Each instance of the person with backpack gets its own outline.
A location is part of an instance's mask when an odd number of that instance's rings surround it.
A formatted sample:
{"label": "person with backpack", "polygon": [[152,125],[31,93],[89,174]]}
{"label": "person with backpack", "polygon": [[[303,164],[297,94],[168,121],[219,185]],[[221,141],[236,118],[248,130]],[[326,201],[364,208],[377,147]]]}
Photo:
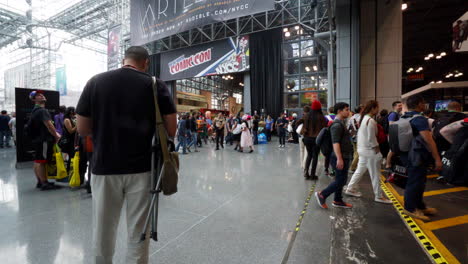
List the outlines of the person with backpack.
{"label": "person with backpack", "polygon": [[[316,180],[319,178],[316,174],[316,171],[320,149],[316,143],[316,139],[318,135],[323,128],[327,126],[327,120],[322,112],[322,108],[321,104],[318,100],[314,100],[312,104],[310,112],[306,115],[304,119],[303,132],[304,137],[303,142],[307,150],[307,159],[305,164],[304,169],[303,175],[305,179]],[[312,168],[310,168],[311,162],[312,164]]]}
{"label": "person with backpack", "polygon": [[443,169],[438,180],[442,180],[451,184],[468,186],[468,164],[465,159],[468,155],[468,118],[465,119],[454,122],[441,129],[440,133],[447,141],[451,143],[451,147],[442,153],[442,157]]}
{"label": "person with backpack", "polygon": [[334,200],[332,204],[334,207],[347,208],[352,208],[352,205],[343,201],[342,191],[347,181],[348,175],[348,171],[353,155],[353,147],[348,129],[346,129],[345,120],[349,115],[349,104],[342,102],[340,102],[334,105],[334,110],[336,114],[336,117],[333,123],[330,127],[331,140],[333,145],[333,151],[330,162],[336,173],[335,180],[323,190],[314,194],[320,207],[326,209],[328,208],[326,201],[327,197],[334,193]]}
{"label": "person with backpack", "polygon": [[379,144],[377,136],[378,136],[378,129],[377,122],[372,118],[379,112],[379,106],[378,102],[374,100],[369,100],[363,108],[362,115],[360,122],[360,126],[357,137],[357,151],[359,155],[359,162],[357,168],[352,177],[345,191],[345,194],[356,197],[361,197],[362,195],[357,189],[358,184],[364,174],[368,169],[370,175],[375,197],[374,201],[379,203],[392,204],[390,200],[385,197],[380,186],[380,172],[382,156],[380,152]]}
{"label": "person with backpack", "polygon": [[441,153],[450,149],[451,145],[444,137],[440,132],[444,127],[452,123],[457,121],[462,120],[466,117],[464,113],[461,112],[461,104],[455,101],[453,101],[448,104],[448,112],[444,113],[439,113],[439,118],[434,122],[433,127],[433,132],[435,141],[440,154]]}
{"label": "person with backpack", "polygon": [[177,137],[178,143],[175,149],[176,152],[179,152],[180,147],[182,146],[183,153],[181,154],[187,154],[187,143],[188,139],[187,122],[187,116],[186,114],[182,114],[179,121],[177,125]]}
{"label": "person with backpack", "polygon": [[[403,105],[401,101],[393,101],[392,106],[393,110],[388,114],[387,118],[383,120],[382,125],[383,129],[384,127],[384,131],[388,136],[389,132],[389,126],[400,119],[400,117],[403,107]],[[385,168],[386,170],[390,170],[392,166],[393,153],[390,149],[386,157],[386,164]]]}
{"label": "person with backpack", "polygon": [[390,137],[390,144],[392,152],[399,155],[400,159],[407,169],[408,176],[404,194],[404,212],[409,216],[426,221],[430,220],[427,215],[433,215],[437,213],[437,210],[426,206],[423,200],[424,191],[426,182],[427,169],[432,156],[435,163],[435,170],[440,170],[442,167],[441,159],[431,132],[427,118],[419,114],[425,110],[425,100],[419,95],[415,95],[408,97],[405,103],[408,110],[401,118],[401,119],[390,125],[389,129]]}
{"label": "person with backpack", "polygon": [[29,94],[30,100],[36,104],[32,110],[30,119],[25,130],[27,134],[31,139],[34,151],[34,171],[38,182],[37,183],[36,188],[40,188],[42,190],[52,190],[58,188],[52,183],[48,182],[46,174],[46,166],[52,155],[54,146],[59,140],[61,136],[56,130],[52,122],[52,119],[47,109],[45,109],[45,104],[47,100],[42,91],[34,91]]}

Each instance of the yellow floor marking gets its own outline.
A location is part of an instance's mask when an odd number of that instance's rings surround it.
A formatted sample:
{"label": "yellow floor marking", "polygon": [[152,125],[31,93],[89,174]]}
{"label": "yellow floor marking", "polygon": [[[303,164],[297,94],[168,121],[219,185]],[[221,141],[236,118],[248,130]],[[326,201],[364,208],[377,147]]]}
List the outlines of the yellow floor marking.
{"label": "yellow floor marking", "polygon": [[468,224],[468,215],[463,215],[465,216],[454,217],[436,221],[429,222],[425,224],[424,223],[424,227],[430,230],[435,230],[448,227],[465,224]]}
{"label": "yellow floor marking", "polygon": [[454,192],[467,191],[468,189],[467,187],[456,187],[454,188],[449,188],[445,189],[437,190],[432,191],[424,192],[424,197],[436,195],[448,193]]}
{"label": "yellow floor marking", "polygon": [[[413,219],[417,224],[430,240],[434,247],[440,252],[447,262],[447,263],[454,264],[461,264],[459,260],[453,256],[453,255],[429,228],[425,226],[431,223],[425,223],[422,221],[418,219]],[[402,207],[404,203],[402,195],[401,197],[394,188],[392,184],[388,183],[385,183],[385,185],[389,191],[393,194]],[[384,182],[385,178],[386,177],[382,176],[381,177],[381,178]]]}
{"label": "yellow floor marking", "polygon": [[431,179],[432,178],[436,178],[440,176],[439,174],[435,174],[431,175],[427,175],[427,178]]}

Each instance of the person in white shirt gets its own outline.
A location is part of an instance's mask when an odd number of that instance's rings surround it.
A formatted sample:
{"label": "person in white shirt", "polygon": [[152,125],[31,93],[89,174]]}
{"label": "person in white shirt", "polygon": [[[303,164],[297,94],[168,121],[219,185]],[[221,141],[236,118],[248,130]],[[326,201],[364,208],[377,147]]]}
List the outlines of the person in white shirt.
{"label": "person in white shirt", "polygon": [[16,146],[16,113],[14,112],[12,112],[12,117],[9,122],[8,124],[12,133],[13,138],[15,146]]}
{"label": "person in white shirt", "polygon": [[375,197],[374,201],[387,204],[393,203],[385,197],[380,186],[380,174],[382,155],[379,148],[379,144],[377,140],[377,136],[378,130],[376,121],[372,117],[378,113],[379,109],[378,101],[371,100],[367,102],[361,115],[360,126],[357,137],[357,151],[359,155],[359,160],[356,171],[354,173],[344,193],[351,196],[360,197],[362,194],[357,190],[357,185],[367,170],[369,170]]}

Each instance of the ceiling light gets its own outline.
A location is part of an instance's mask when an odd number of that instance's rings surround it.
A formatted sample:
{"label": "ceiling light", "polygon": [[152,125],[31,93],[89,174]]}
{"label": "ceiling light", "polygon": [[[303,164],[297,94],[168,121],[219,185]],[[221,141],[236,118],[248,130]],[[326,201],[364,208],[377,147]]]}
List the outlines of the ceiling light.
{"label": "ceiling light", "polygon": [[299,30],[301,28],[299,26],[295,26],[295,30]]}
{"label": "ceiling light", "polygon": [[432,84],[436,82],[432,81],[430,83]]}
{"label": "ceiling light", "polygon": [[441,51],[440,56],[443,56],[441,57],[448,55],[444,52],[442,52]]}
{"label": "ceiling light", "polygon": [[462,76],[464,74],[460,72],[461,73],[458,73],[454,76],[457,77]]}
{"label": "ceiling light", "polygon": [[432,53],[427,56],[427,57],[431,58],[434,57],[434,53],[433,55]]}
{"label": "ceiling light", "polygon": [[407,3],[403,3],[401,7],[402,10],[406,10],[408,8],[408,4]]}
{"label": "ceiling light", "polygon": [[286,32],[285,35],[285,37],[290,37],[291,36],[290,32]]}
{"label": "ceiling light", "polygon": [[454,75],[451,74],[447,74],[445,77],[445,78],[449,78]]}
{"label": "ceiling light", "polygon": [[303,34],[303,30],[301,28],[300,33],[301,34]]}
{"label": "ceiling light", "polygon": [[423,67],[419,67],[418,70],[421,71],[423,70]]}
{"label": "ceiling light", "polygon": [[283,32],[288,32],[288,28],[283,28]]}
{"label": "ceiling light", "polygon": [[318,68],[315,64],[313,67],[314,72],[315,71],[319,70],[318,69]]}
{"label": "ceiling light", "polygon": [[442,81],[440,80],[438,81],[436,82],[438,83],[442,83]]}
{"label": "ceiling light", "polygon": [[315,77],[313,76],[310,77],[312,78],[310,79],[315,80]]}
{"label": "ceiling light", "polygon": [[407,71],[407,73],[409,73],[413,71],[414,69],[413,68],[409,68]]}
{"label": "ceiling light", "polygon": [[437,57],[436,55],[436,59],[440,59],[442,56],[438,55]]}
{"label": "ceiling light", "polygon": [[307,72],[310,72],[310,67],[306,66],[305,69]]}
{"label": "ceiling light", "polygon": [[309,50],[305,53],[309,56],[313,55],[312,54],[312,51]]}
{"label": "ceiling light", "polygon": [[431,58],[429,57],[425,57],[424,60],[429,60]]}

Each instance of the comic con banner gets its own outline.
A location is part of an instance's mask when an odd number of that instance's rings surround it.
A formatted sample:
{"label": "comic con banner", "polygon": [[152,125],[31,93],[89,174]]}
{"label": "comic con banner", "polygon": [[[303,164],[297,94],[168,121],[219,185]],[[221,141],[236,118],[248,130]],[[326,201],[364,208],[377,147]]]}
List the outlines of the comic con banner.
{"label": "comic con banner", "polygon": [[161,69],[160,78],[165,81],[175,80],[188,78],[205,76],[248,71],[250,69],[249,60],[249,36],[244,36],[239,38],[231,38],[178,50],[164,53],[161,54]]}
{"label": "comic con banner", "polygon": [[141,45],[181,32],[197,27],[213,23],[262,12],[274,9],[274,0],[131,0],[131,11],[130,15],[131,25],[131,41],[132,45]]}

